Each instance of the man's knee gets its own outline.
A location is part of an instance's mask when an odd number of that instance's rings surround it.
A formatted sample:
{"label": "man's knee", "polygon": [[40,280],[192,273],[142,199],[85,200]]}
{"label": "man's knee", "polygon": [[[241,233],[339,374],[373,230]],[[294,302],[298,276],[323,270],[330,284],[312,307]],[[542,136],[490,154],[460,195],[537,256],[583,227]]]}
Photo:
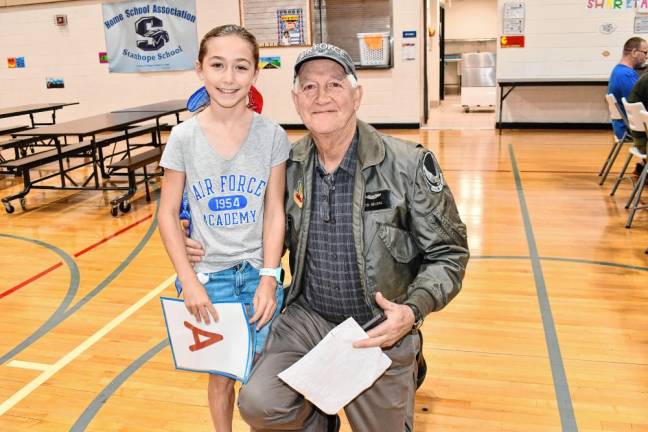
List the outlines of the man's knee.
{"label": "man's knee", "polygon": [[264,423],[264,419],[269,415],[268,396],[264,397],[263,392],[256,387],[249,384],[242,386],[239,392],[238,403],[239,411],[241,416],[249,425],[254,427]]}
{"label": "man's knee", "polygon": [[290,426],[291,430],[298,430],[292,426],[299,425],[303,425],[307,420],[312,410],[308,409],[302,398],[295,394],[293,400],[287,395],[279,396],[271,391],[267,391],[263,386],[256,386],[251,380],[248,384],[243,386],[239,392],[238,403],[239,411],[242,418],[254,429],[268,429],[279,428],[276,430],[281,430],[281,426]]}

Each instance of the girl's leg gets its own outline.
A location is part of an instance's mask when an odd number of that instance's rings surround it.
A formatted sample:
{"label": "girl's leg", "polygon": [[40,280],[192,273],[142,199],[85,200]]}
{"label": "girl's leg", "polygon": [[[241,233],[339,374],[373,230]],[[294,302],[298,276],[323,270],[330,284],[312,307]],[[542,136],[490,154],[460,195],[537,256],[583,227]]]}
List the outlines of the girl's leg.
{"label": "girl's leg", "polygon": [[235,381],[229,378],[220,375],[210,374],[208,386],[208,399],[211,416],[215,431],[220,432],[232,432],[232,422],[235,396],[234,391],[234,385]]}

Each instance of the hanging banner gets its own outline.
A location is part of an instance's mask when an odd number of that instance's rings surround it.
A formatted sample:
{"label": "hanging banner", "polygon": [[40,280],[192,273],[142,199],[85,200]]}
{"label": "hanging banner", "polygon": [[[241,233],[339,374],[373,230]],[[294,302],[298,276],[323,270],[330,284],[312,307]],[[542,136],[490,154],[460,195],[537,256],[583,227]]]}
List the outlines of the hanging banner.
{"label": "hanging banner", "polygon": [[102,4],[105,36],[110,72],[148,72],[193,69],[198,53],[195,0],[162,0],[153,2],[135,1]]}
{"label": "hanging banner", "polygon": [[605,10],[635,10],[638,12],[644,13],[648,12],[648,0],[586,0],[586,8],[590,10],[598,10],[596,9]]}

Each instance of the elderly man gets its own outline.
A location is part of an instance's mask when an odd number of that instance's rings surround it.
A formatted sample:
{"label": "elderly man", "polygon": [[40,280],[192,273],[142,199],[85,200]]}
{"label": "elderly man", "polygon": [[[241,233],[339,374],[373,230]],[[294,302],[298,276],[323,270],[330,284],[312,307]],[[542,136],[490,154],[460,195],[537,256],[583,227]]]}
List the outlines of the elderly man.
{"label": "elderly man", "polygon": [[[383,135],[355,117],[363,95],[351,58],[340,48],[325,43],[316,45],[301,53],[296,62],[292,97],[297,110],[310,133],[295,144],[287,162],[286,229],[285,242],[290,252],[290,265],[293,276],[284,311],[274,322],[263,354],[255,365],[249,381],[240,391],[239,412],[255,431],[320,431],[337,430],[340,418],[328,417],[279,379],[277,374],[290,366],[315,347],[330,330],[350,316],[362,325],[381,313],[386,319],[368,332],[368,338],[354,343],[357,348],[380,346],[392,361],[390,368],[370,387],[345,407],[347,417],[355,431],[412,431],[414,399],[417,376],[417,357],[421,342],[418,330],[427,314],[441,309],[459,292],[469,256],[465,226],[460,220],[454,200],[433,154],[418,145]],[[196,244],[188,240],[188,254],[195,255]]]}

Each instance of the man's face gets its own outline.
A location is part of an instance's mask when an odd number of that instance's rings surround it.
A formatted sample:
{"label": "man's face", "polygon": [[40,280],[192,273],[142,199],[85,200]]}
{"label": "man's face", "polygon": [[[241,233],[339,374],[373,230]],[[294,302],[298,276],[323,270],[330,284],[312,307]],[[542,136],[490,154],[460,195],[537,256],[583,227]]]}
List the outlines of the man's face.
{"label": "man's face", "polygon": [[297,111],[307,129],[316,134],[326,134],[341,131],[353,121],[355,125],[356,115],[362,96],[362,91],[360,87],[353,88],[350,83],[342,66],[332,60],[324,59],[318,59],[309,61],[302,65],[299,71],[297,85],[293,92],[293,100]]}
{"label": "man's face", "polygon": [[648,50],[648,42],[645,41],[641,43],[640,47],[633,52],[633,57],[635,61],[635,68],[637,68],[641,66],[646,62]]}

